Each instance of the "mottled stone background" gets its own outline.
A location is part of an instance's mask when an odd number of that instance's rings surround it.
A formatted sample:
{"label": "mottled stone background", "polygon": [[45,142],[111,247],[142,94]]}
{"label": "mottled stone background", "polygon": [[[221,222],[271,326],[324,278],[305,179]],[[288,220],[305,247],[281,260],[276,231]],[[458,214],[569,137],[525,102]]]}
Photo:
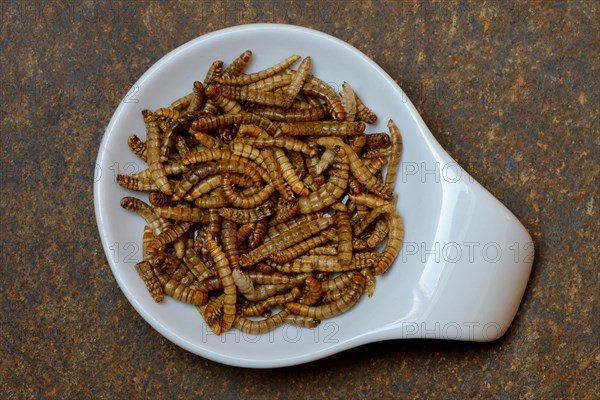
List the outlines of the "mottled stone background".
{"label": "mottled stone background", "polygon": [[[233,2],[20,2],[1,1],[1,131],[0,174],[1,231],[0,398],[90,398],[271,397],[356,397],[469,398],[598,398],[600,367],[599,325],[600,115],[600,3],[596,1],[427,1],[351,2],[325,0],[302,2],[255,1]],[[158,335],[133,309],[115,283],[101,246],[94,216],[92,185],[98,146],[113,111],[134,82],[164,54],[195,37],[220,28],[251,22],[291,23],[324,31],[352,44],[376,61],[403,87],[440,143],[480,182],[513,211],[534,237],[537,252],[531,278],[518,315],[504,339],[488,344],[416,340],[400,340],[363,346],[311,364],[276,370],[241,369],[220,365],[186,352]]]}

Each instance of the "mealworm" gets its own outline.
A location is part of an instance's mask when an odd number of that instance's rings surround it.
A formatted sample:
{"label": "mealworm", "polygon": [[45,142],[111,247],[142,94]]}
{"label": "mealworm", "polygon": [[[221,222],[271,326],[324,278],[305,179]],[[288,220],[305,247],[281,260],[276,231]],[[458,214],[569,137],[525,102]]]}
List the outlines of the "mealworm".
{"label": "mealworm", "polygon": [[391,154],[389,163],[385,178],[385,184],[393,191],[395,186],[397,173],[402,150],[402,138],[399,130],[391,118],[388,122],[388,127],[390,131],[391,137]]}
{"label": "mealworm", "polygon": [[293,76],[288,86],[284,90],[287,101],[283,105],[288,108],[299,93],[310,71],[311,65],[311,60],[310,56],[303,58],[300,64],[297,71]]}
{"label": "mealworm", "polygon": [[241,208],[251,208],[256,207],[268,200],[274,193],[275,189],[273,185],[269,184],[261,188],[259,192],[250,196],[240,196],[234,189],[230,174],[225,172],[222,176],[222,187],[224,196],[234,207]]}
{"label": "mealworm", "polygon": [[343,296],[339,299],[337,301],[316,306],[309,306],[304,304],[291,302],[285,304],[285,307],[293,313],[321,320],[338,315],[348,310],[355,305],[358,300],[362,295],[366,281],[362,275],[356,274],[351,285],[345,292]]}
{"label": "mealworm", "polygon": [[261,150],[261,154],[265,161],[266,168],[268,172],[270,177],[270,181],[273,185],[281,197],[286,200],[289,201],[293,200],[295,197],[293,192],[288,183],[284,180],[282,171],[279,163],[278,163],[272,148],[267,147]]}
{"label": "mealworm", "polygon": [[133,134],[128,137],[127,143],[133,153],[143,161],[146,162],[147,160],[147,148],[146,143],[141,140],[137,135]]}
{"label": "mealworm", "polygon": [[237,235],[238,239],[238,242],[242,243],[243,242],[247,239],[254,230],[256,226],[256,222],[246,222],[248,223],[243,223],[238,229]]}
{"label": "mealworm", "polygon": [[166,229],[171,226],[171,223],[159,217],[153,213],[151,206],[139,199],[127,196],[122,198],[120,203],[122,207],[137,214],[143,218],[148,226],[152,229],[154,235],[159,235]]}
{"label": "mealworm", "polygon": [[306,143],[291,137],[282,136],[275,138],[269,136],[265,137],[261,136],[262,137],[244,138],[235,139],[238,142],[245,143],[258,148],[273,146],[284,148],[291,151],[301,152],[312,157],[317,154],[317,150]]}
{"label": "mealworm", "polygon": [[255,222],[268,217],[273,213],[273,203],[269,200],[255,208],[248,209],[222,208],[218,211],[221,216],[225,218],[236,222],[240,224],[251,222]]}
{"label": "mealworm", "polygon": [[354,235],[358,236],[359,235],[366,230],[366,229],[378,216],[392,212],[394,210],[394,206],[390,203],[386,203],[380,206],[371,209],[365,217],[361,219],[360,223],[354,226]]}
{"label": "mealworm", "polygon": [[308,196],[299,198],[298,203],[302,214],[313,212],[329,206],[336,202],[343,194],[347,186],[349,174],[349,169],[347,153],[343,148],[337,147],[335,150],[337,154],[338,161],[333,164],[328,181],[316,191],[310,193]]}
{"label": "mealworm", "polygon": [[285,181],[293,192],[298,195],[302,197],[307,196],[310,192],[305,186],[293,167],[284,150],[279,148],[273,149],[276,160],[280,167],[284,181]]}
{"label": "mealworm", "polygon": [[375,123],[377,119],[377,115],[373,111],[366,107],[358,95],[355,92],[355,96],[357,107],[357,119],[371,124]]}
{"label": "mealworm", "polygon": [[289,324],[301,327],[310,328],[316,328],[320,324],[320,320],[295,314],[288,314],[285,319],[284,322]]}
{"label": "mealworm", "polygon": [[288,97],[284,94],[276,92],[260,91],[261,90],[251,89],[245,86],[240,87],[232,86],[223,86],[221,89],[221,95],[228,99],[262,105],[271,106],[288,107],[290,103]]}
{"label": "mealworm", "polygon": [[359,271],[364,276],[366,280],[365,289],[365,293],[367,293],[368,297],[372,297],[374,295],[376,287],[376,282],[375,271],[371,268],[365,268]]}
{"label": "mealworm", "polygon": [[278,269],[282,272],[310,272],[314,271],[333,272],[340,272],[359,269],[374,266],[379,260],[378,254],[373,252],[367,253],[356,253],[350,262],[344,265],[339,263],[338,256],[314,255],[304,255],[292,261],[289,265],[284,264],[284,268]]}
{"label": "mealworm", "polygon": [[205,90],[205,95],[217,105],[221,109],[226,113],[231,114],[241,114],[245,112],[242,107],[239,103],[232,99],[222,95],[220,88],[214,85],[208,85]]}
{"label": "mealworm", "polygon": [[182,118],[187,120],[195,117],[199,113],[201,105],[202,105],[204,97],[204,85],[198,81],[193,82],[193,89],[191,98],[187,108],[182,114]]}
{"label": "mealworm", "polygon": [[282,294],[272,296],[266,299],[251,305],[242,309],[242,315],[247,316],[256,316],[264,314],[271,307],[280,305],[289,302],[291,302],[297,299],[302,295],[302,291],[299,288],[295,287],[290,291]]}
{"label": "mealworm", "polygon": [[174,193],[166,176],[166,172],[160,160],[160,134],[158,124],[154,114],[149,110],[143,110],[142,112],[146,127],[147,141],[146,139],[147,149],[147,160],[152,177],[160,190],[167,195],[171,195]]}
{"label": "mealworm", "polygon": [[348,145],[344,143],[341,139],[333,137],[322,137],[317,140],[317,143],[328,148],[339,147],[345,150],[345,153],[348,159],[350,169],[355,177],[366,187],[373,192],[387,199],[392,195],[392,191],[382,182],[377,179],[373,174],[369,172],[356,153],[351,150]]}
{"label": "mealworm", "polygon": [[[337,247],[336,245],[322,245],[308,251],[307,254],[314,255],[330,255],[337,256],[338,252]],[[331,239],[325,236],[326,239],[331,240]]]}
{"label": "mealworm", "polygon": [[190,303],[196,305],[200,305],[205,304],[208,300],[208,296],[206,293],[195,290],[180,283],[173,279],[170,279],[164,286],[164,294],[168,295],[179,301]]}
{"label": "mealworm", "polygon": [[233,280],[231,271],[228,260],[213,238],[210,232],[208,233],[204,243],[211,256],[215,263],[215,266],[223,287],[224,297],[223,312],[221,326],[221,331],[224,332],[230,329],[234,321],[236,313],[236,298],[237,291],[236,286]]}
{"label": "mealworm", "polygon": [[349,272],[344,272],[340,274],[334,278],[328,279],[322,282],[321,281],[321,285],[322,291],[326,292],[338,289],[344,289],[351,283],[354,276],[357,273],[353,271],[347,271]]}
{"label": "mealworm", "polygon": [[167,244],[172,242],[183,235],[192,225],[192,222],[180,222],[182,223],[175,224],[167,228],[153,239],[153,241],[148,244],[148,250],[152,252],[157,250],[161,247]]}
{"label": "mealworm", "polygon": [[223,306],[224,300],[224,295],[221,295],[210,301],[204,306],[198,308],[205,321],[212,331],[217,335],[221,335],[221,328],[220,317]]}
{"label": "mealworm", "polygon": [[285,289],[286,285],[260,285],[254,286],[251,279],[243,272],[236,268],[232,273],[233,280],[238,288],[239,293],[249,300],[254,301],[258,301],[263,300]]}
{"label": "mealworm", "polygon": [[223,218],[221,228],[221,240],[223,251],[228,259],[230,268],[233,270],[240,268],[239,261],[240,252],[239,250],[237,238],[237,228],[236,223],[228,219]]}
{"label": "mealworm", "polygon": [[183,260],[186,265],[189,269],[192,274],[200,281],[201,281],[209,276],[211,272],[206,264],[198,255],[195,250],[191,247],[186,247],[184,255]]}
{"label": "mealworm", "polygon": [[292,246],[291,246],[284,250],[276,252],[270,256],[271,260],[276,263],[285,263],[292,260],[297,257],[316,247],[320,246],[330,241],[326,236],[321,235],[317,235],[309,238]]}
{"label": "mealworm", "polygon": [[354,202],[361,205],[365,206],[369,208],[374,208],[389,204],[389,201],[380,197],[367,193],[359,193],[355,194],[349,194],[349,198]]}
{"label": "mealworm", "polygon": [[266,333],[280,325],[284,322],[285,318],[289,315],[289,311],[283,310],[278,313],[268,318],[263,320],[257,321],[250,320],[242,316],[237,317],[234,323],[234,327],[238,329],[243,332],[250,334],[262,334]]}
{"label": "mealworm", "polygon": [[250,74],[243,75],[233,78],[227,78],[215,77],[215,81],[222,85],[239,86],[246,85],[263,80],[280,72],[291,66],[293,64],[301,57],[297,55],[293,55],[283,60],[279,63],[267,69]]}
{"label": "mealworm", "polygon": [[207,133],[190,129],[188,132],[200,143],[207,148],[219,148],[223,145],[221,141],[213,136]]}
{"label": "mealworm", "polygon": [[[323,217],[324,213],[319,211],[314,213],[304,214],[298,216],[292,219],[291,218],[281,222],[277,223],[273,223],[269,222],[270,225],[272,225],[268,230],[268,239],[271,240],[282,234],[284,232],[292,229],[298,226],[307,222],[316,220]],[[283,203],[288,204],[288,201]]]}
{"label": "mealworm", "polygon": [[259,108],[252,108],[250,112],[273,121],[282,122],[297,122],[316,121],[324,119],[328,114],[328,109],[327,105],[319,105],[307,108],[290,108],[271,106]]}
{"label": "mealworm", "polygon": [[[223,72],[223,77],[235,77],[240,76],[249,62],[252,56],[252,51],[246,50],[235,59],[232,62]],[[217,77],[214,79],[217,80]]]}
{"label": "mealworm", "polygon": [[174,206],[153,206],[153,212],[157,215],[161,217],[178,221],[184,221],[198,223],[205,223],[205,224],[209,222],[209,217],[208,212],[204,209],[184,207]]}
{"label": "mealworm", "polygon": [[356,98],[352,89],[350,85],[346,81],[342,85],[342,91],[340,94],[340,99],[343,109],[345,113],[345,121],[354,121],[356,115],[357,109],[357,105]]}
{"label": "mealworm", "polygon": [[171,103],[168,107],[181,112],[183,109],[187,109],[188,106],[194,94],[190,93],[178,99]]}
{"label": "mealworm", "polygon": [[277,225],[287,221],[294,217],[300,213],[300,209],[297,203],[297,200],[289,201],[280,198],[276,204],[273,217],[268,221],[269,225]]}
{"label": "mealworm", "polygon": [[261,245],[266,235],[267,231],[267,222],[264,218],[263,220],[257,221],[255,229],[251,234],[249,238],[249,249],[254,249]]}
{"label": "mealworm", "polygon": [[350,218],[348,214],[346,206],[341,202],[335,204],[336,208],[335,207],[336,212],[335,217],[338,236],[338,260],[341,265],[349,265],[353,257],[353,251],[352,242],[353,238],[352,233],[352,228],[350,222]]}
{"label": "mealworm", "polygon": [[365,125],[363,122],[333,121],[310,121],[306,122],[290,122],[281,125],[281,131],[283,135],[292,136],[354,136],[363,134],[365,129]]}
{"label": "mealworm", "polygon": [[142,279],[153,299],[158,303],[162,302],[164,298],[164,293],[163,288],[160,283],[149,262],[143,261],[136,264],[135,268],[139,275]]}
{"label": "mealworm", "polygon": [[174,189],[173,200],[178,200],[184,197],[192,187],[200,182],[200,180],[208,175],[222,173],[237,173],[244,174],[250,178],[256,186],[260,186],[262,182],[262,178],[266,178],[266,174],[261,167],[262,177],[257,165],[248,160],[235,156],[229,161],[222,161],[201,163],[196,167],[184,174],[182,178],[177,184]]}
{"label": "mealworm", "polygon": [[203,84],[206,86],[212,83],[216,77],[218,77],[222,75],[224,62],[220,60],[217,60],[212,63],[207,72],[204,79]]}
{"label": "mealworm", "polygon": [[343,107],[339,98],[333,89],[327,84],[319,80],[313,76],[308,76],[306,83],[302,86],[301,92],[303,95],[314,96],[323,99],[328,106],[330,113],[335,121],[345,121],[345,113]]}
{"label": "mealworm", "polygon": [[158,187],[153,179],[148,179],[142,178],[138,178],[131,176],[118,174],[116,178],[116,182],[123,188],[135,191],[141,191],[145,192],[150,191],[157,191]]}
{"label": "mealworm", "polygon": [[323,291],[321,286],[321,282],[310,275],[306,280],[306,291],[304,295],[300,298],[299,302],[303,304],[310,305],[316,304],[320,300],[323,295]]}
{"label": "mealworm", "polygon": [[240,257],[240,264],[245,267],[250,266],[266,258],[277,251],[283,250],[329,227],[332,223],[332,218],[321,218],[316,220],[304,223],[295,228],[281,234],[277,238],[264,243],[255,249],[245,254]]}
{"label": "mealworm", "polygon": [[392,212],[386,214],[389,230],[388,236],[388,240],[381,254],[380,259],[375,268],[375,275],[381,275],[391,266],[391,264],[397,256],[401,248],[404,235],[404,228],[402,219],[394,209]]}
{"label": "mealworm", "polygon": [[286,284],[290,282],[290,276],[275,272],[273,273],[265,273],[258,271],[248,271],[247,275],[254,284],[273,285]]}
{"label": "mealworm", "polygon": [[387,164],[387,162],[388,162],[386,157],[381,156],[376,158],[368,159],[364,160],[364,165],[367,170],[372,174],[374,174],[381,170],[383,166]]}
{"label": "mealworm", "polygon": [[192,129],[198,131],[203,131],[213,129],[217,129],[225,126],[229,126],[235,124],[250,124],[259,126],[266,131],[273,137],[280,136],[282,133],[280,128],[272,122],[267,119],[254,114],[249,114],[245,113],[243,114],[211,115],[196,119],[192,124]]}
{"label": "mealworm", "polygon": [[256,82],[246,85],[245,86],[249,89],[253,89],[263,91],[272,91],[283,87],[289,85],[292,79],[292,75],[284,74],[274,75]]}
{"label": "mealworm", "polygon": [[387,148],[369,149],[361,154],[361,158],[365,159],[369,159],[390,156],[392,153],[392,149],[393,148],[389,147]]}

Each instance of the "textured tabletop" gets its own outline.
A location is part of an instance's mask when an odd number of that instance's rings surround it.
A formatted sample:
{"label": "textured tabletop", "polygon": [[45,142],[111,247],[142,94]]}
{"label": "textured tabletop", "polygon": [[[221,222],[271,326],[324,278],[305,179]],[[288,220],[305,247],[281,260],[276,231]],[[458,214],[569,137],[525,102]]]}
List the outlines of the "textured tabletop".
{"label": "textured tabletop", "polygon": [[[600,390],[599,299],[600,207],[600,2],[596,1],[429,1],[349,2],[324,0],[305,2],[252,1],[234,2],[33,2],[2,1],[0,44],[1,53],[0,222],[1,229],[0,398],[209,398],[266,397],[319,398],[327,397],[488,398],[594,398]],[[99,144],[114,110],[136,80],[163,55],[195,37],[224,27],[253,22],[281,22],[313,28],[343,39],[369,56],[401,85],[443,148],[520,219],[535,241],[536,253],[531,277],[520,308],[509,331],[498,341],[485,344],[428,340],[398,340],[367,345],[306,365],[274,370],[241,369],[214,363],[185,351],[162,337],[136,313],[117,285],[102,248],[94,215],[92,183]]]}

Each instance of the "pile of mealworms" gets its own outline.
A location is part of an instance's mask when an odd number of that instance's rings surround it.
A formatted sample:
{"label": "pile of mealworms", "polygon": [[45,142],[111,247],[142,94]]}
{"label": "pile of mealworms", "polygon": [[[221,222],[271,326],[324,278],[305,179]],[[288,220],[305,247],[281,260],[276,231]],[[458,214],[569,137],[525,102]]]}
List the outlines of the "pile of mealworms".
{"label": "pile of mealworms", "polygon": [[262,334],[284,323],[315,328],[321,320],[341,314],[354,306],[363,294],[374,295],[376,276],[385,273],[399,253],[403,238],[403,222],[396,210],[394,188],[402,146],[401,134],[392,120],[388,122],[388,132],[365,133],[366,125],[374,123],[377,117],[360,99],[347,82],[338,93],[328,84],[311,74],[311,58],[294,55],[269,68],[253,73],[244,72],[253,52],[247,50],[227,66],[221,61],[213,62],[203,81],[194,81],[192,92],[164,108],[142,111],[146,129],[146,142],[134,134],[127,139],[133,153],[147,164],[148,168],[132,175],[117,175],[117,183],[127,189],[149,193],[148,203],[130,195],[121,199],[121,206],[143,217],[145,221],[142,244],[143,258],[135,267],[155,301],[162,302],[165,295],[195,305],[211,330],[218,335],[234,327],[247,333]]}

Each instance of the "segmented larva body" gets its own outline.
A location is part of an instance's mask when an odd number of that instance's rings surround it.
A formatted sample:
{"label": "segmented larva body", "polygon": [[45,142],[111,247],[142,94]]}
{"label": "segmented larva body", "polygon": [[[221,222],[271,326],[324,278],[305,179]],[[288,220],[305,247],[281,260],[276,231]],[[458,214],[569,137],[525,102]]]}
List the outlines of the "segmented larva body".
{"label": "segmented larva body", "polygon": [[319,187],[317,191],[311,192],[308,196],[299,198],[298,203],[300,210],[303,214],[317,211],[323,208],[330,206],[341,198],[347,186],[349,174],[349,170],[347,152],[342,148],[336,148],[337,156],[339,161],[334,163],[329,179],[325,185]]}
{"label": "segmented larva body", "polygon": [[346,116],[345,121],[354,121],[356,116],[357,106],[356,98],[352,89],[349,83],[345,82],[342,85],[342,91],[340,94],[340,100]]}
{"label": "segmented larva body", "polygon": [[216,77],[215,81],[222,85],[239,86],[247,85],[256,82],[260,81],[275,75],[289,67],[301,58],[297,55],[293,55],[288,57],[272,67],[266,69],[255,73],[238,76],[234,78],[224,78]]}
{"label": "segmented larva body", "polygon": [[276,238],[266,242],[257,248],[245,254],[240,257],[240,262],[242,266],[247,267],[252,265],[266,258],[270,255],[278,251],[282,250],[299,242],[331,226],[333,220],[330,218],[321,218],[314,221],[310,221],[288,231],[283,233]]}
{"label": "segmented larva body", "polygon": [[158,123],[154,114],[149,110],[143,110],[142,112],[146,126],[146,132],[147,138],[146,142],[147,148],[147,160],[152,177],[160,190],[167,195],[172,195],[173,192],[166,175],[166,172],[160,160],[160,133]]}
{"label": "segmented larva body", "polygon": [[225,332],[231,328],[235,319],[236,311],[236,301],[237,293],[236,286],[233,280],[228,260],[213,238],[210,232],[208,233],[205,240],[205,246],[215,263],[215,267],[222,283],[224,295],[222,322],[221,323],[221,331]]}
{"label": "segmented larva body", "polygon": [[150,263],[146,261],[143,261],[136,264],[135,267],[136,270],[144,282],[149,292],[154,300],[158,303],[162,302],[164,298],[164,292],[159,280],[155,273],[153,271]]}
{"label": "segmented larva body", "polygon": [[280,325],[284,322],[286,317],[289,315],[289,311],[283,310],[278,313],[270,317],[263,320],[258,321],[250,320],[242,316],[237,317],[233,326],[243,332],[250,334],[263,334],[268,332],[274,329]]}
{"label": "segmented larva body", "polygon": [[385,184],[393,191],[395,186],[398,169],[401,156],[402,148],[402,138],[399,129],[391,119],[388,122],[388,127],[390,131],[391,137],[391,152],[390,159],[388,167],[385,178]]}
{"label": "segmented larva body", "polygon": [[311,306],[295,302],[288,303],[284,304],[286,308],[293,313],[320,320],[333,317],[347,311],[353,306],[354,306],[363,293],[364,287],[366,283],[366,279],[360,274],[355,274],[351,285],[347,288],[342,297],[334,302],[323,304],[324,305]]}
{"label": "segmented larva body", "polygon": [[128,137],[127,143],[129,147],[135,155],[139,157],[142,161],[147,162],[147,148],[146,143],[141,140],[137,135],[133,134]]}
{"label": "segmented larva body", "polygon": [[386,214],[389,229],[388,240],[383,250],[379,261],[376,266],[375,271],[375,275],[381,275],[390,267],[392,262],[397,256],[401,248],[404,235],[404,228],[402,219],[395,210],[394,211]]}

